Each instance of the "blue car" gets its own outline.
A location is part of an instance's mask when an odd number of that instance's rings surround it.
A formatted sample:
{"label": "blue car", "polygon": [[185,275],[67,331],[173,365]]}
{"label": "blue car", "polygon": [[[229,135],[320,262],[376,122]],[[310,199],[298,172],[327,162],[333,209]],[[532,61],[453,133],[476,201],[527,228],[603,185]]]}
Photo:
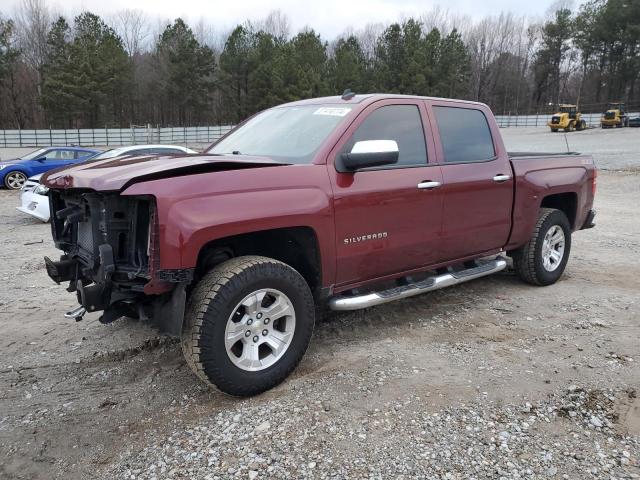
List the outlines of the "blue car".
{"label": "blue car", "polygon": [[97,150],[79,147],[47,147],[35,151],[16,159],[6,160],[0,160],[0,184],[9,189],[18,190],[23,186],[27,178],[57,168],[85,161],[95,156],[101,152]]}

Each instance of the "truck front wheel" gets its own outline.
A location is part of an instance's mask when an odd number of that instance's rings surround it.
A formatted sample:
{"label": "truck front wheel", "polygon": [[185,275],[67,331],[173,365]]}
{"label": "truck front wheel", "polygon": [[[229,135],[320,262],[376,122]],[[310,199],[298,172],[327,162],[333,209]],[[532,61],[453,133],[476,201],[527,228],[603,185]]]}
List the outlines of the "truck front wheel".
{"label": "truck front wheel", "polygon": [[561,210],[546,208],[542,208],[540,212],[532,237],[525,245],[513,253],[514,268],[519,277],[526,282],[535,285],[545,286],[555,283],[563,273],[570,254],[571,242],[571,228],[566,215]]}
{"label": "truck front wheel", "polygon": [[296,270],[277,260],[256,256],[243,256],[226,261],[213,269],[200,280],[190,297],[185,314],[185,324],[182,337],[182,348],[186,361],[200,379],[228,394],[236,396],[251,396],[265,391],[281,383],[296,367],[307,349],[312,334],[315,318],[313,297],[305,280]]}

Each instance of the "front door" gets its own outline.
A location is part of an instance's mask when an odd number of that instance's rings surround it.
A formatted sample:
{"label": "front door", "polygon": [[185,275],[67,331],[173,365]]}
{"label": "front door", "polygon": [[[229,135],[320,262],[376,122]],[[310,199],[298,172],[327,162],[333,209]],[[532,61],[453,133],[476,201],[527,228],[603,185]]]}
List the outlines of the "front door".
{"label": "front door", "polygon": [[[337,248],[337,271],[336,286],[349,285],[409,270],[432,263],[437,259],[441,221],[442,195],[438,187],[442,182],[440,167],[429,159],[435,157],[431,136],[425,136],[426,109],[419,101],[386,100],[373,104],[363,111],[345,133],[330,155],[328,166],[334,192],[334,208]],[[349,152],[355,143],[363,140],[394,140],[398,145],[399,159],[396,165],[359,170],[354,173],[339,173],[334,165],[336,157],[344,152]]]}

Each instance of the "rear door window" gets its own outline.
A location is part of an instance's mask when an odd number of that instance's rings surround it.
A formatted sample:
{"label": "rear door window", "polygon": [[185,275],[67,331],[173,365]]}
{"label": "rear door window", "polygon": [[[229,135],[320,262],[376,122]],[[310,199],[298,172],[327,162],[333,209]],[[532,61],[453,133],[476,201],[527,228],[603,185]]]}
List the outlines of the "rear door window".
{"label": "rear door window", "polygon": [[487,161],[495,158],[495,151],[493,141],[487,120],[483,112],[477,109],[437,106],[433,107],[442,145],[445,163],[466,163]]}

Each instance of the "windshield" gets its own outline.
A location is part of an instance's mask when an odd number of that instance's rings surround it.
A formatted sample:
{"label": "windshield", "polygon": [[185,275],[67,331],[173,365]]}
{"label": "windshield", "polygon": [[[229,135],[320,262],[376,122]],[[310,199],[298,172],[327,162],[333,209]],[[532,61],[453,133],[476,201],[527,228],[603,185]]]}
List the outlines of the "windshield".
{"label": "windshield", "polygon": [[111,150],[107,150],[100,154],[92,158],[92,160],[100,160],[107,159],[115,157],[119,155],[123,152],[124,149],[109,149]]}
{"label": "windshield", "polygon": [[315,153],[322,143],[352,109],[341,105],[304,105],[301,106],[277,107],[260,113],[223,139],[211,147],[206,153],[215,154],[224,154],[265,156],[288,163],[310,163]]}
{"label": "windshield", "polygon": [[36,159],[42,156],[47,150],[48,149],[42,148],[21,157],[24,160],[29,160]]}

